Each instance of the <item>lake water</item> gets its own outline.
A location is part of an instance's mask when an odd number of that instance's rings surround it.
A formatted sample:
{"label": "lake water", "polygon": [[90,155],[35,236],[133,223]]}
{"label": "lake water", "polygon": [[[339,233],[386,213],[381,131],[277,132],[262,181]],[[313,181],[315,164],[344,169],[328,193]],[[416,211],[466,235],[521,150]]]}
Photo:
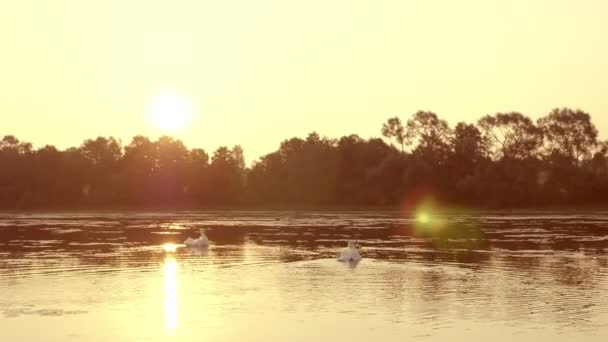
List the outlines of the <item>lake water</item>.
{"label": "lake water", "polygon": [[[343,339],[350,341],[444,341],[449,340],[492,341],[608,341],[608,213],[483,213],[434,215],[417,221],[397,213],[280,212],[128,213],[77,213],[0,214],[0,341],[318,341]],[[340,249],[354,236],[364,258],[359,264],[342,264],[335,259]],[[206,250],[189,249],[180,244],[187,236],[196,237],[199,228],[204,226],[212,245]]]}

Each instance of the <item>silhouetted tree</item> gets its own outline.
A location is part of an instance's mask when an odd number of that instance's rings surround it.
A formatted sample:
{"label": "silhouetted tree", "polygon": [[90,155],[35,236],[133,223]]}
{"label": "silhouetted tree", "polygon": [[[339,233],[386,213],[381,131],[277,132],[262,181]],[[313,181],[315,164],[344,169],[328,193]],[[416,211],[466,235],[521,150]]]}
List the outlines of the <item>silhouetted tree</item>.
{"label": "silhouetted tree", "polygon": [[475,125],[459,122],[455,128],[451,143],[452,153],[449,164],[451,165],[449,178],[452,185],[451,191],[456,199],[463,202],[470,203],[474,203],[476,198],[482,195],[485,186],[481,181],[489,165],[488,148],[488,143],[483,137],[479,129]]}
{"label": "silhouetted tree", "polygon": [[[354,134],[335,139],[324,137],[314,132],[303,138],[294,137],[284,140],[276,150],[260,158],[248,170],[241,146],[218,148],[211,157],[202,149],[189,149],[179,140],[164,135],[155,141],[143,136],[136,136],[123,148],[120,141],[109,136],[86,140],[78,147],[61,150],[49,145],[37,149],[11,135],[4,136],[0,141],[0,208],[86,208],[109,207],[190,207],[249,204],[330,205],[408,205],[425,196],[473,206],[505,207],[562,204],[605,203],[608,199],[608,142],[597,142],[597,130],[586,112],[564,108],[554,110],[535,124],[520,113],[500,113],[483,117],[477,126],[461,122],[453,130],[433,112],[419,111],[410,118],[404,127],[398,118],[389,118],[380,133],[400,144],[400,151],[379,138],[364,139]],[[407,145],[413,145],[409,153],[403,148]]]}
{"label": "silhouetted tree", "polygon": [[29,176],[33,170],[30,165],[32,150],[32,144],[22,142],[14,136],[10,135],[5,135],[0,142],[0,202],[3,206],[11,208],[17,207],[23,202],[27,200],[31,192],[28,182]]}
{"label": "silhouetted tree", "polygon": [[396,151],[385,143],[380,139],[375,139],[365,140],[356,135],[344,136],[339,140],[337,148],[338,158],[337,174],[336,178],[337,186],[337,199],[340,203],[361,205],[378,204],[384,202],[383,195],[379,188],[383,182],[386,183],[386,179],[378,176],[383,172],[377,169],[380,164],[390,155],[399,155]]}
{"label": "silhouetted tree", "polygon": [[531,157],[535,155],[542,143],[542,132],[539,128],[535,126],[531,119],[515,111],[510,113],[499,113],[492,116],[488,115],[480,119],[478,124],[486,140],[490,143],[490,151],[495,158],[506,158],[522,159]]}
{"label": "silhouetted tree", "polygon": [[197,203],[204,203],[209,201],[207,185],[209,168],[209,156],[203,149],[195,148],[190,151],[190,158],[188,162],[186,181],[185,193]]}
{"label": "silhouetted tree", "polygon": [[454,134],[451,142],[455,157],[460,160],[467,160],[473,162],[486,158],[488,154],[488,142],[483,137],[479,129],[474,125],[461,122],[457,124],[454,130]]}
{"label": "silhouetted tree", "polygon": [[241,195],[244,189],[244,172],[243,151],[240,146],[236,146],[231,149],[225,147],[221,147],[216,150],[213,156],[209,169],[210,178],[208,179],[207,186],[209,190],[209,197],[208,201],[213,204],[230,204],[238,202]]}
{"label": "silhouetted tree", "polygon": [[398,117],[388,118],[387,122],[383,124],[381,131],[382,135],[390,140],[394,139],[400,145],[402,153],[404,150],[404,146],[410,143],[410,139],[402,124],[401,120]]}
{"label": "silhouetted tree", "polygon": [[556,151],[570,158],[575,162],[580,162],[583,157],[590,158],[593,149],[597,143],[597,137],[598,133],[596,128],[591,121],[590,115],[580,110],[573,110],[566,107],[561,109],[555,109],[546,116],[538,120],[538,125],[543,132],[549,153]]}
{"label": "silhouetted tree", "polygon": [[119,141],[112,137],[107,138],[103,137],[99,137],[94,140],[85,140],[76,153],[80,154],[86,164],[83,176],[86,183],[84,193],[86,202],[108,204],[117,200],[117,183],[116,175],[120,159],[122,156],[122,147]]}
{"label": "silhouetted tree", "polygon": [[433,167],[445,165],[450,154],[450,143],[452,131],[445,120],[440,120],[435,113],[428,111],[418,111],[412,118],[407,121],[407,129],[411,138],[417,141],[418,145],[413,152],[413,154],[419,156],[425,160],[429,165]]}

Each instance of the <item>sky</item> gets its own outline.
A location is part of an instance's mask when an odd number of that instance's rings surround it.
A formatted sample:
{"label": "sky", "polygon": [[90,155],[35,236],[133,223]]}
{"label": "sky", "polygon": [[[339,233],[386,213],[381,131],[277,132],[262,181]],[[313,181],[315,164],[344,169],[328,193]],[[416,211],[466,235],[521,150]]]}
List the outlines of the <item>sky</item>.
{"label": "sky", "polygon": [[590,113],[603,138],[608,136],[608,20],[608,1],[599,0],[416,0],[309,0],[305,1],[265,0],[180,1],[128,0],[81,1],[77,0],[0,1],[0,135],[12,134],[39,147],[50,144],[63,148],[79,145],[84,139],[102,135],[120,137],[125,145],[137,133],[155,138],[166,133],[184,141],[188,147],[200,147],[210,152],[222,145],[243,145],[248,162],[277,149],[282,140],[314,131],[332,138],[354,133],[366,138],[380,135],[381,124],[389,117],[398,116],[405,120],[419,109],[433,111],[453,125],[460,121],[476,122],[481,116],[498,112],[518,111],[537,119],[556,107],[578,107]]}

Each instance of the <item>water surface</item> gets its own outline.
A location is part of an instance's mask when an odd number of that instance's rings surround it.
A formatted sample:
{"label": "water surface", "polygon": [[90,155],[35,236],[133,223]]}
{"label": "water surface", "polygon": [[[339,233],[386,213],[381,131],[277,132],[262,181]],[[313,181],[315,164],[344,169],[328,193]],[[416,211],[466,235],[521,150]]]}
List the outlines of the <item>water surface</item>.
{"label": "water surface", "polygon": [[[0,341],[164,341],[168,340],[247,341],[302,341],[335,339],[391,341],[403,340],[442,341],[449,339],[520,341],[605,341],[608,336],[608,213],[482,213],[437,215],[424,225],[398,213],[240,212],[195,212],[161,213],[99,212],[73,213],[0,214]],[[350,238],[357,238],[364,259],[356,265],[336,262],[337,253]],[[188,236],[194,237],[202,226],[213,244],[206,250],[189,249],[180,244]]]}

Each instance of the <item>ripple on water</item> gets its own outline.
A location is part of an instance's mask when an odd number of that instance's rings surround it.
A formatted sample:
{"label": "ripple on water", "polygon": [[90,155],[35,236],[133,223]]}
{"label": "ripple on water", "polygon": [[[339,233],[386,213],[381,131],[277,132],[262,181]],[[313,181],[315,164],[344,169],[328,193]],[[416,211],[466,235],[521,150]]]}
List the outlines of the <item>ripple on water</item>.
{"label": "ripple on water", "polygon": [[20,308],[22,309],[7,309],[3,311],[3,315],[8,318],[15,318],[21,316],[27,315],[50,316],[55,316],[55,317],[67,315],[80,315],[89,313],[85,310],[75,310],[53,309],[26,309]]}

